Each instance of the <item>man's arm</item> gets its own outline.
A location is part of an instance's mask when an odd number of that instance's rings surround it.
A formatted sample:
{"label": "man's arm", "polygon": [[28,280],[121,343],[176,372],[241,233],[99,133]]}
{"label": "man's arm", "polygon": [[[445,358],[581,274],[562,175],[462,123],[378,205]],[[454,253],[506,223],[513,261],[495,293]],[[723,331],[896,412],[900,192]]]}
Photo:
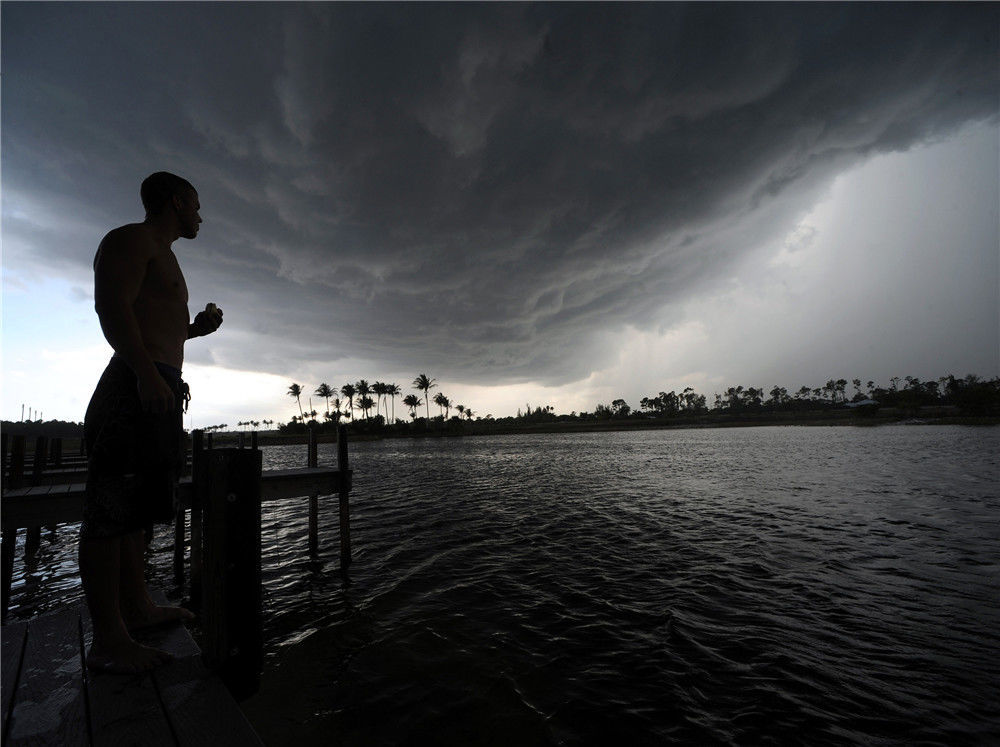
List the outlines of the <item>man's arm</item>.
{"label": "man's arm", "polygon": [[133,306],[138,296],[154,249],[147,239],[128,229],[118,229],[108,234],[101,243],[95,265],[95,307],[104,335],[115,351],[131,368],[137,377],[139,394],[143,409],[158,413],[171,411],[173,405],[173,393],[158,372],[145,346]]}
{"label": "man's arm", "polygon": [[222,323],[223,318],[222,309],[218,307],[213,303],[208,303],[204,311],[199,312],[192,323],[188,327],[187,339],[208,335],[216,331]]}

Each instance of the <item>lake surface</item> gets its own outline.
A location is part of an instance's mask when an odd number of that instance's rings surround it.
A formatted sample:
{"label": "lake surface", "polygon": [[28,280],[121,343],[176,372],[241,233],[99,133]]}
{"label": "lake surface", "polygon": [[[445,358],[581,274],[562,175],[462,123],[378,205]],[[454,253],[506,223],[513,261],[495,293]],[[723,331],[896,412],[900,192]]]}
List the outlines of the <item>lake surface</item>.
{"label": "lake surface", "polygon": [[[307,517],[303,500],[266,505],[263,519],[267,660],[261,691],[243,705],[267,744],[493,744],[500,745],[718,743],[748,744],[995,743],[1000,740],[1000,427],[883,426],[710,429],[362,442],[351,445],[353,566],[345,577],[338,569],[336,498],[321,508],[321,554],[313,561],[306,552]],[[22,617],[79,596],[70,531],[44,543],[36,566],[26,572],[18,562],[13,614]],[[304,465],[304,446],[264,448],[265,469]],[[152,573],[168,586],[170,532],[158,535]],[[320,464],[335,464],[335,445],[320,445]]]}

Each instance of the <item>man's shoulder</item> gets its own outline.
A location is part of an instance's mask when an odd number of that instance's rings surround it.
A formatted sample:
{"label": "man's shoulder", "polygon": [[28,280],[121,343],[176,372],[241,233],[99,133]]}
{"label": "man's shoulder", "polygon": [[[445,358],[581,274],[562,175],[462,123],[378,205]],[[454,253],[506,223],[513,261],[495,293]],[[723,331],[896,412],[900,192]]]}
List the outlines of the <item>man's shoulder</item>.
{"label": "man's shoulder", "polygon": [[138,256],[154,254],[157,247],[149,227],[141,223],[133,223],[116,228],[107,233],[99,245],[98,254],[113,254],[126,253]]}

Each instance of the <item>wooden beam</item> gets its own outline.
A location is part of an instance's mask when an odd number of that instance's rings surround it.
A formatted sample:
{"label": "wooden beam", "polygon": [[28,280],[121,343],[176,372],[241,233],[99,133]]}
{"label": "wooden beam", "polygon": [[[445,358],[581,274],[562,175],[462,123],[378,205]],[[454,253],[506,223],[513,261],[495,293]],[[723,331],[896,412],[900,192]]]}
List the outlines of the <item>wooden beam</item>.
{"label": "wooden beam", "polygon": [[[2,518],[0,524],[4,530],[12,530],[35,524],[52,524],[78,522],[82,520],[82,502],[85,490],[85,483],[51,485],[5,490],[2,499]],[[262,474],[262,502],[313,495],[333,495],[338,493],[342,484],[339,470],[331,468],[306,468],[268,471]],[[182,506],[189,508],[191,504],[191,478],[182,478],[178,487],[178,496]]]}

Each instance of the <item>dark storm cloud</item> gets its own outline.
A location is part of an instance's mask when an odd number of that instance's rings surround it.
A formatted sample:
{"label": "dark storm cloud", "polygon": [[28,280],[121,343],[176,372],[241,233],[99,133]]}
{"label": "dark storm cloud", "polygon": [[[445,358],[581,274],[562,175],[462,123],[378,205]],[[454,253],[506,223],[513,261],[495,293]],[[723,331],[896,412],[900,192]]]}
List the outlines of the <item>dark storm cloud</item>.
{"label": "dark storm cloud", "polygon": [[[991,5],[677,5],[143,4],[3,5],[4,232],[19,247],[46,262],[71,262],[84,273],[103,230],[135,216],[138,179],[163,167],[188,176],[200,189],[206,222],[202,238],[181,250],[195,301],[208,294],[226,306],[231,325],[262,336],[253,348],[217,343],[217,360],[279,372],[286,359],[364,358],[384,366],[482,382],[571,380],[587,373],[602,344],[624,324],[647,325],[663,309],[706,287],[797,213],[841,169],[867,156],[943,137],[965,122],[997,117],[998,8]],[[43,206],[59,223],[40,233]]]}

